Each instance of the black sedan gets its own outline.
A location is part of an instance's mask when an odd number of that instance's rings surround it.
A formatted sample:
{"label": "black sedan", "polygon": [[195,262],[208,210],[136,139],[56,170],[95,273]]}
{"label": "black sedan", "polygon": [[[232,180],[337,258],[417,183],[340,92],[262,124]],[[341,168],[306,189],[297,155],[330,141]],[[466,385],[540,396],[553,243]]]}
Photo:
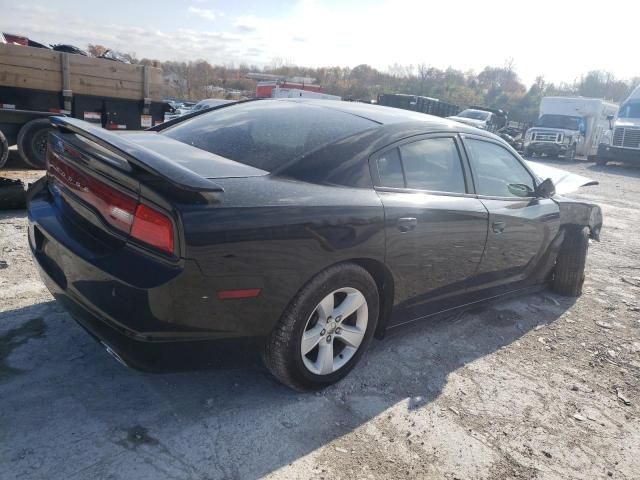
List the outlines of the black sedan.
{"label": "black sedan", "polygon": [[373,336],[383,337],[385,330],[446,311],[550,284],[560,294],[574,296],[581,294],[589,238],[598,238],[603,219],[598,206],[557,196],[552,179],[542,180],[504,141],[489,133],[448,120],[385,107],[334,101],[281,99],[246,102],[220,107],[153,131],[115,134],[75,119],[54,117],[47,153],[48,174],[29,191],[29,244],[43,279],[56,298],[118,358],[137,367],[134,352],[145,343],[248,337],[260,338],[265,365],[281,381],[296,389],[320,388],[340,380],[356,365]]}

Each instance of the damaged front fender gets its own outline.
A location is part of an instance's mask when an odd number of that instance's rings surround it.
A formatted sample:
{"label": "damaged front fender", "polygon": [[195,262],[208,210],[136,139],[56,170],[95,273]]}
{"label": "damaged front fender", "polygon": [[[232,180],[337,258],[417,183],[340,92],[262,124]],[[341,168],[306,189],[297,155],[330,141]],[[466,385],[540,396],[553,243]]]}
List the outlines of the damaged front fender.
{"label": "damaged front fender", "polygon": [[602,211],[598,205],[583,201],[571,199],[560,196],[554,196],[553,199],[558,205],[560,210],[561,223],[564,225],[572,225],[576,227],[582,227],[587,226],[590,231],[589,236],[599,242],[603,220]]}

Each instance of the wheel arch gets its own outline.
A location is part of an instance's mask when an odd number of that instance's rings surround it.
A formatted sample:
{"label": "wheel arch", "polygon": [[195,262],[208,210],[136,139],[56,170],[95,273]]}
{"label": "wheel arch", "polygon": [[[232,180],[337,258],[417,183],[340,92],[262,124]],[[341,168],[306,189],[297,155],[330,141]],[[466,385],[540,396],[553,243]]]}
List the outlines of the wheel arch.
{"label": "wheel arch", "polygon": [[378,288],[380,302],[379,317],[375,333],[375,337],[380,339],[384,337],[386,328],[393,309],[394,297],[394,282],[392,273],[385,264],[378,260],[367,258],[355,258],[346,261],[360,266],[366,270],[373,278]]}

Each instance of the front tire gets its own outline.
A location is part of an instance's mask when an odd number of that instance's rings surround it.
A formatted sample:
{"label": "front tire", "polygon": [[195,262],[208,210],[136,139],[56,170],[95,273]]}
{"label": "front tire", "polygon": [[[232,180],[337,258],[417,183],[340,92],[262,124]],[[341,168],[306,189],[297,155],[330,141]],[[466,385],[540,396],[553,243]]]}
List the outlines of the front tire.
{"label": "front tire", "polygon": [[298,391],[317,390],[337,382],[346,376],[357,363],[369,344],[377,325],[379,310],[379,295],[375,281],[365,269],[355,264],[345,263],[333,266],[317,275],[300,290],[287,307],[278,323],[266,340],[262,355],[265,365],[280,382]]}
{"label": "front tire", "polygon": [[33,120],[27,123],[20,129],[17,140],[18,150],[22,158],[26,164],[33,168],[42,169],[46,169],[46,160],[45,156],[46,150],[46,143],[48,138],[48,134],[52,129],[49,119],[45,118]]}
{"label": "front tire", "polygon": [[588,231],[588,227],[567,232],[557,259],[554,274],[552,288],[555,292],[561,295],[571,297],[579,297],[582,293],[582,289],[585,278],[585,268],[589,242]]}

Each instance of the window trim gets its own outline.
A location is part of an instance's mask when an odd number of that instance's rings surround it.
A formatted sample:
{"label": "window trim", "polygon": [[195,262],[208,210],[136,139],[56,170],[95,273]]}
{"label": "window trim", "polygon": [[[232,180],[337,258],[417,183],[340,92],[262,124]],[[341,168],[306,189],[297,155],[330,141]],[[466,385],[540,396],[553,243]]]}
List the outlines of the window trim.
{"label": "window trim", "polygon": [[[474,184],[471,175],[467,157],[459,138],[458,132],[433,132],[435,133],[421,134],[405,138],[388,145],[371,155],[369,159],[369,167],[371,172],[373,183],[373,188],[377,191],[396,193],[426,193],[432,195],[438,195],[462,197],[476,197]],[[406,186],[406,175],[400,149],[401,146],[417,142],[437,138],[451,138],[457,150],[461,168],[463,175],[463,180],[465,187],[465,192],[453,192],[433,190],[410,188]],[[397,187],[390,187],[382,185],[378,167],[378,161],[385,153],[397,148],[404,179],[405,187],[401,188]]]}
{"label": "window trim", "polygon": [[[531,177],[533,181],[534,189],[538,187],[538,179],[535,175],[522,160],[516,152],[511,150],[509,147],[494,139],[480,135],[461,133],[460,135],[461,141],[474,183],[474,191],[477,191],[476,183],[477,175],[473,165],[472,159],[465,142],[467,139],[481,141],[493,144],[502,148],[510,154],[525,170]],[[496,200],[525,201],[531,201],[540,198],[536,195],[525,197],[488,195],[477,193],[476,197],[480,199]]]}

